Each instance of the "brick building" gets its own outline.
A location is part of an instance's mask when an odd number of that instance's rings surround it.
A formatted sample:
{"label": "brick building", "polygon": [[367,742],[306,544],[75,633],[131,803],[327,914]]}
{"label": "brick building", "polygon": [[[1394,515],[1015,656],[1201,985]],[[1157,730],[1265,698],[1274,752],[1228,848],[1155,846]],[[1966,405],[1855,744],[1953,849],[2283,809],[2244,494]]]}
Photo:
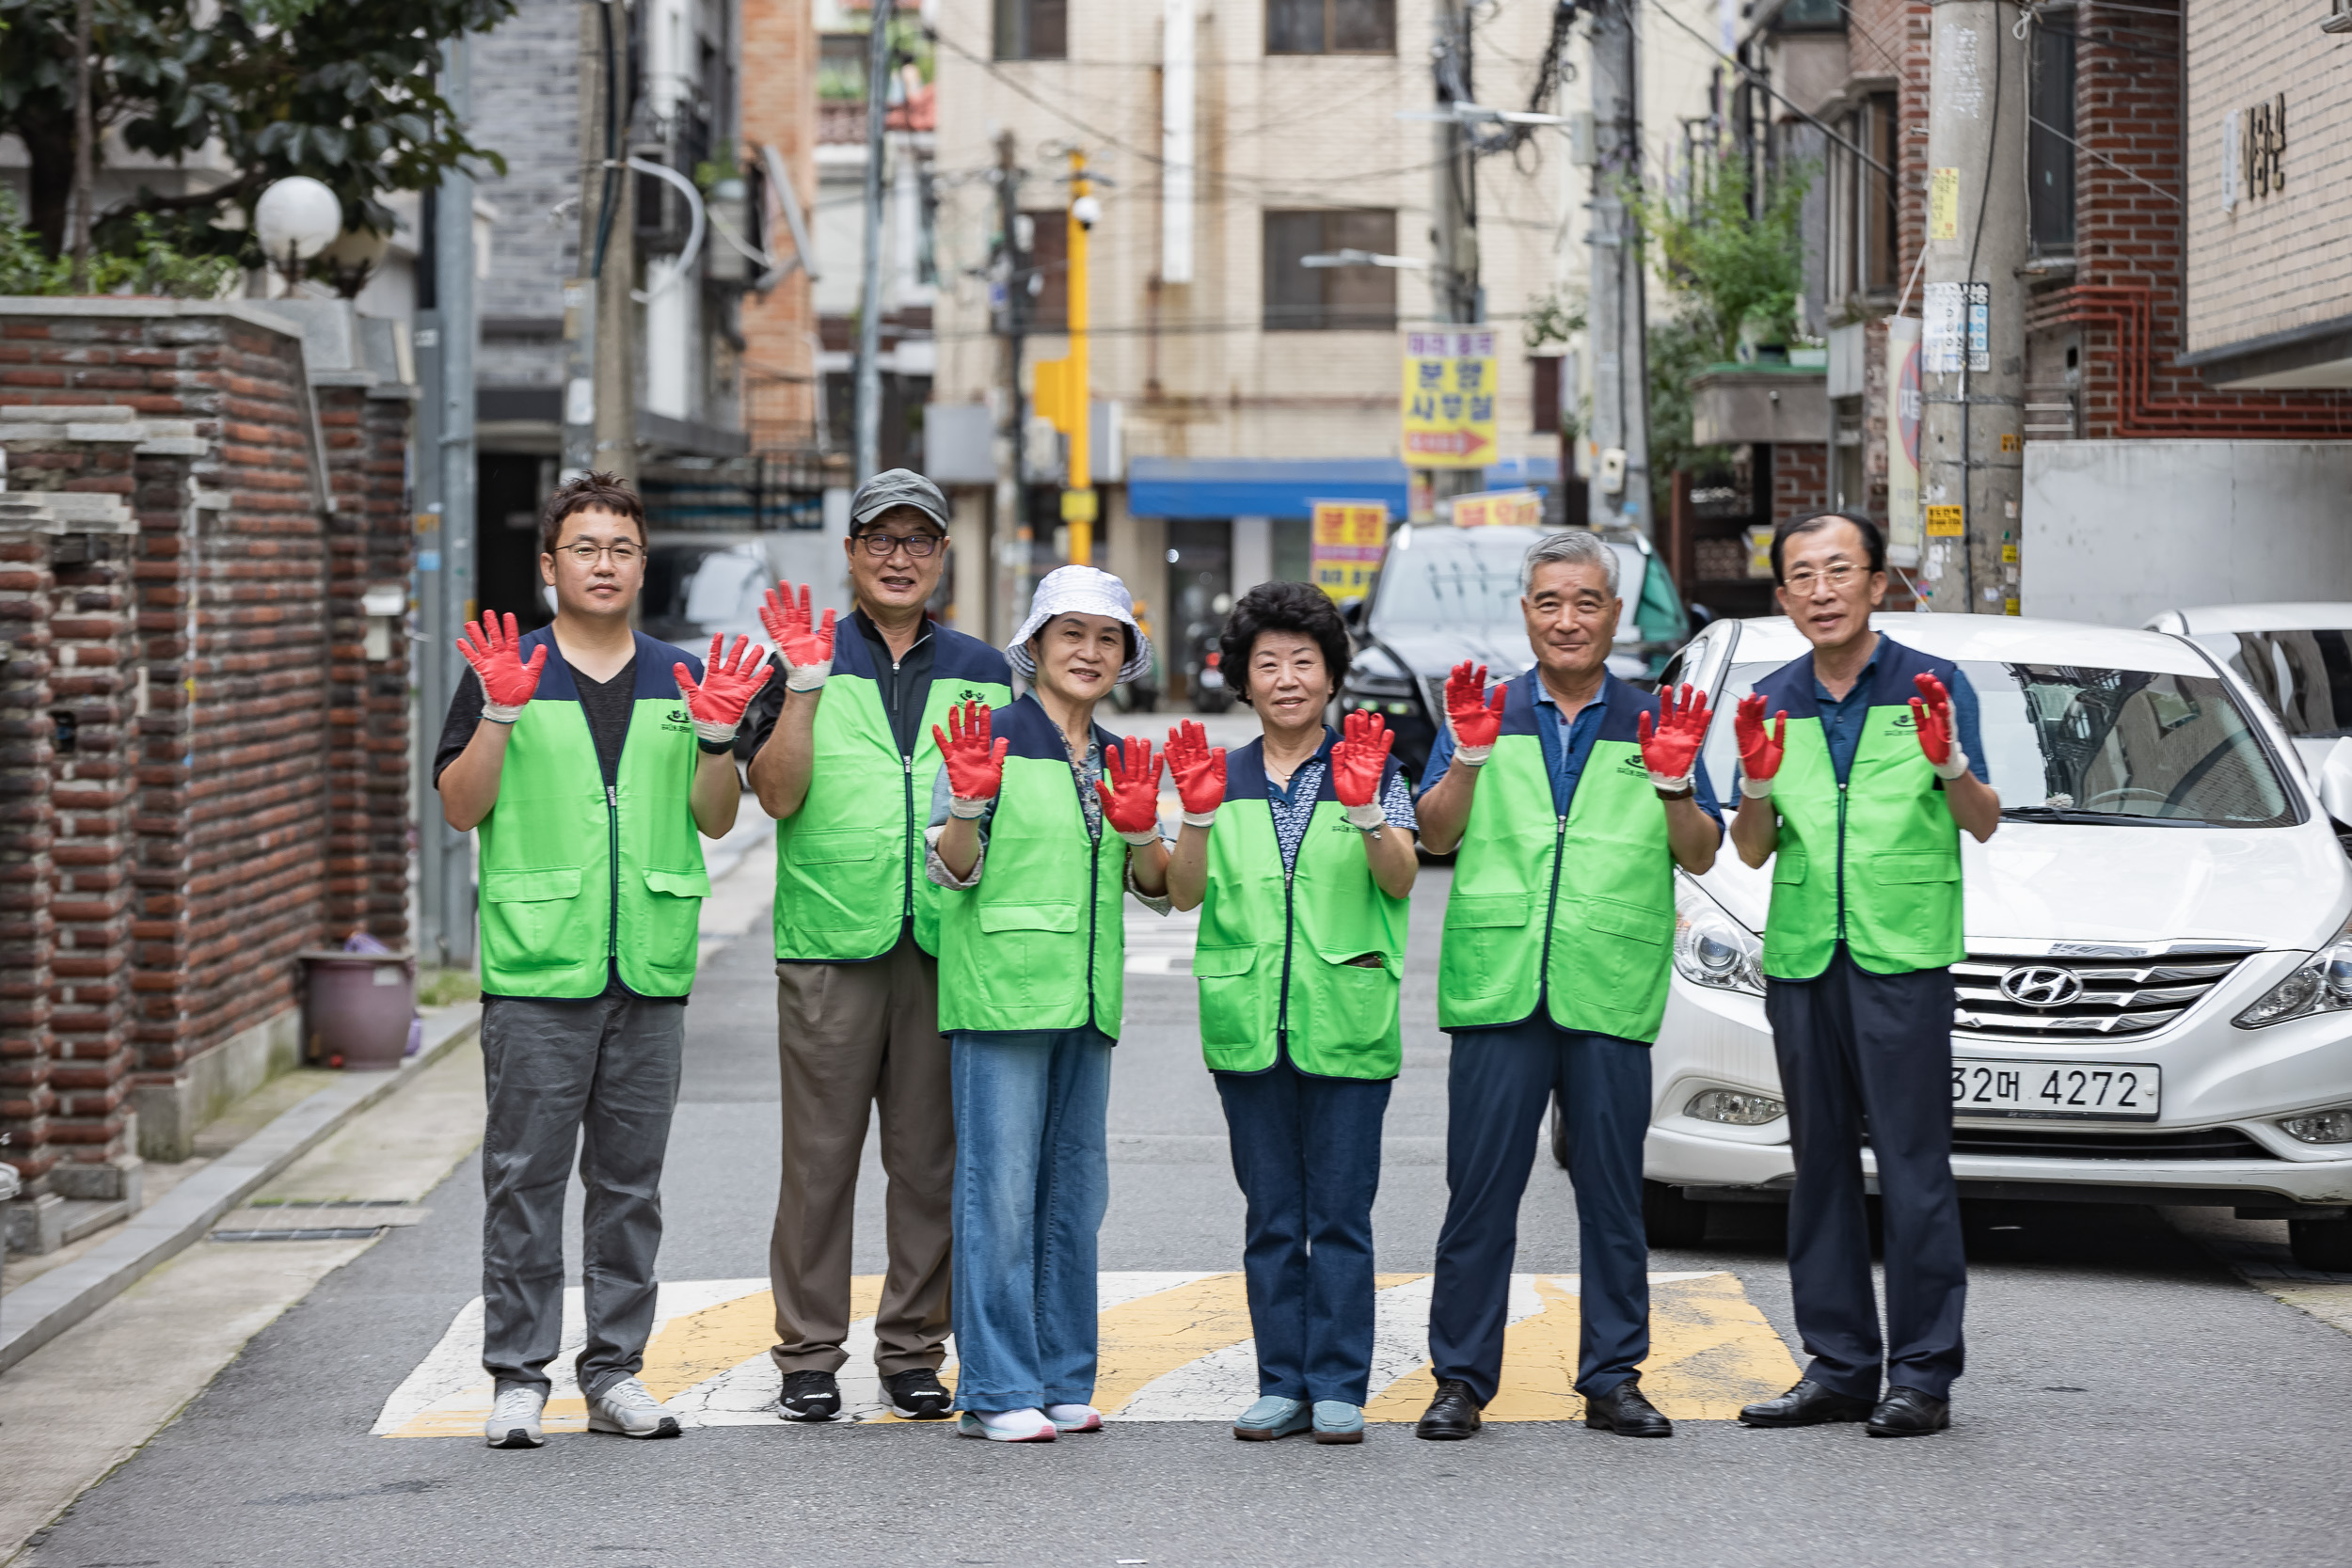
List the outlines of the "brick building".
{"label": "brick building", "polygon": [[359,324],[331,306],[310,325],[241,302],[0,299],[0,439],[8,466],[0,509],[0,1130],[26,1188],[8,1216],[14,1245],[43,1250],[138,1207],[142,1158],[186,1159],[198,1126],[299,1053],[296,954],[364,928],[396,949],[407,941],[408,671],[405,616],[412,552],[405,475],[412,389],[392,375],[389,324]]}

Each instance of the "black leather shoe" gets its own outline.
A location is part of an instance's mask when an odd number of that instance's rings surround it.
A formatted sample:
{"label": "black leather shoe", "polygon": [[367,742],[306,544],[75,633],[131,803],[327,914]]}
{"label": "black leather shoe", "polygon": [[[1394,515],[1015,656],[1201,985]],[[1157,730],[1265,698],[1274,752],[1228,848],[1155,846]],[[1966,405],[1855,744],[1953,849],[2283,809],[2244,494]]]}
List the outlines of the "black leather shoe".
{"label": "black leather shoe", "polygon": [[938,1380],[935,1371],[926,1367],[905,1370],[882,1380],[892,1412],[898,1418],[909,1420],[940,1420],[951,1414],[952,1395]]}
{"label": "black leather shoe", "polygon": [[1439,1384],[1436,1394],[1416,1427],[1416,1436],[1431,1440],[1462,1440],[1474,1435],[1483,1425],[1479,1405],[1466,1383],[1460,1380],[1447,1380]]}
{"label": "black leather shoe", "polygon": [[1758,1427],[1792,1427],[1868,1420],[1872,1416],[1872,1401],[1837,1393],[1806,1378],[1777,1398],[1743,1406],[1739,1418],[1742,1424]]}
{"label": "black leather shoe", "polygon": [[1591,1428],[1630,1437],[1654,1438],[1671,1437],[1673,1431],[1672,1422],[1654,1407],[1638,1387],[1638,1378],[1629,1377],[1604,1393],[1585,1397],[1585,1424]]}
{"label": "black leather shoe", "polygon": [[787,1373],[783,1378],[778,1402],[779,1411],[784,1419],[799,1422],[821,1422],[833,1420],[841,1409],[841,1398],[837,1380],[832,1372],[818,1370],[801,1370]]}
{"label": "black leather shoe", "polygon": [[1900,1437],[1925,1434],[1945,1430],[1949,1426],[1949,1402],[1908,1386],[1891,1386],[1870,1415],[1866,1430],[1871,1437]]}

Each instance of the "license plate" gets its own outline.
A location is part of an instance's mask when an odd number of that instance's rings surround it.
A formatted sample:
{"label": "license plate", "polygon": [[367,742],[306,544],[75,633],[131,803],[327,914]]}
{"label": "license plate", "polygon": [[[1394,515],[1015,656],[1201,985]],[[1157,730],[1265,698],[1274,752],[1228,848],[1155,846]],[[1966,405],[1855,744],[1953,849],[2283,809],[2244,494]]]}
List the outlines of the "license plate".
{"label": "license plate", "polygon": [[2058,1119],[2153,1120],[2160,1110],[2160,1069],[2149,1064],[2032,1061],[1955,1058],[1951,1069],[1952,1104],[1956,1117]]}

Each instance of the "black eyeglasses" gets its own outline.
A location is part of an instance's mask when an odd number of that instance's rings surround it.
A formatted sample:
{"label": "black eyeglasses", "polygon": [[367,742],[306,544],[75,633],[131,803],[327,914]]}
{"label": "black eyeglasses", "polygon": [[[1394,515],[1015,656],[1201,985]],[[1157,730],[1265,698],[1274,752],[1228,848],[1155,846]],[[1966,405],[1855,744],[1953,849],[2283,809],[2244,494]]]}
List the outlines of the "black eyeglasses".
{"label": "black eyeglasses", "polygon": [[913,559],[923,559],[931,556],[945,540],[935,534],[893,535],[880,531],[870,531],[857,536],[867,555],[884,560],[902,546]]}

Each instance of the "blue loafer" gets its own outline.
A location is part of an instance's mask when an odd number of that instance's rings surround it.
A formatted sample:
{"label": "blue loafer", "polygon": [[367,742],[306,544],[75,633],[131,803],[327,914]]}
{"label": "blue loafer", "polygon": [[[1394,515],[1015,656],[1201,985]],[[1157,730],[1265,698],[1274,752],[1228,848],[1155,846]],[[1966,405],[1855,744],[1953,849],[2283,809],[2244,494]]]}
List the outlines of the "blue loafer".
{"label": "blue loafer", "polygon": [[1319,1444],[1359,1444],[1363,1440],[1364,1423],[1361,1408],[1338,1401],[1317,1401],[1312,1407],[1313,1440]]}
{"label": "blue loafer", "polygon": [[1248,1441],[1270,1441],[1308,1430],[1313,1422],[1313,1415],[1306,1402],[1275,1396],[1264,1396],[1256,1401],[1233,1424],[1232,1430],[1237,1439]]}

